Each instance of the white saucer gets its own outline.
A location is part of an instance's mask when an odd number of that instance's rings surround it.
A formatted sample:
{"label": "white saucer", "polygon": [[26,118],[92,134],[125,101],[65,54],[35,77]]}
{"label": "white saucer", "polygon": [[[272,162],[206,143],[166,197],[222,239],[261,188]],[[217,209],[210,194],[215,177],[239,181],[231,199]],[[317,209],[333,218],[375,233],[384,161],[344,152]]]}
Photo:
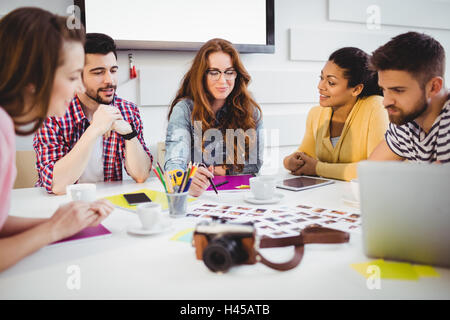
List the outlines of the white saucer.
{"label": "white saucer", "polygon": [[344,195],[343,197],[342,195],[342,200],[344,204],[355,208],[359,208],[360,206],[360,202],[353,198],[354,197]]}
{"label": "white saucer", "polygon": [[147,230],[148,229],[143,229],[141,224],[135,224],[128,226],[127,231],[128,233],[136,235],[152,235],[165,232],[171,229],[173,223],[169,222],[165,222],[157,225],[151,229]]}
{"label": "white saucer", "polygon": [[244,200],[247,202],[254,204],[272,204],[277,203],[282,199],[284,198],[284,194],[279,193],[275,193],[273,198],[269,199],[263,200],[256,199],[252,193],[249,193],[244,196]]}

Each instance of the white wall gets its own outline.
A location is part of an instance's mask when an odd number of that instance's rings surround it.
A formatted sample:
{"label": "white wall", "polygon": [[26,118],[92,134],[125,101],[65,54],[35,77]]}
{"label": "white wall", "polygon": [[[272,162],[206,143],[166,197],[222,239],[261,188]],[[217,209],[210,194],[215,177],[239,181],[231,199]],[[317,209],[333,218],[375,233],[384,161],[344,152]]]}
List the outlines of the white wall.
{"label": "white wall", "polygon": [[[450,0],[416,0],[412,1],[398,0],[360,0],[356,6],[351,0],[275,0],[275,54],[243,54],[242,58],[253,79],[250,88],[263,109],[265,128],[274,130],[274,137],[279,136],[279,143],[283,148],[277,158],[294,150],[301,141],[304,131],[307,112],[318,100],[316,87],[321,68],[331,52],[340,47],[348,45],[358,46],[370,53],[370,52],[393,36],[410,30],[421,31],[436,37],[446,49],[447,55],[450,55],[450,27],[442,12],[450,12]],[[193,52],[137,51],[119,51],[118,58],[120,68],[118,94],[141,105],[141,111],[144,121],[145,139],[152,151],[156,152],[156,142],[164,140],[167,121],[168,106],[180,81],[180,77],[188,68],[194,56]],[[33,1],[36,5],[44,4],[47,9],[63,14],[71,1],[41,1]],[[135,64],[140,74],[138,79],[128,80],[128,52],[133,53]],[[17,139],[17,149],[31,149],[31,137]],[[0,14],[6,13],[3,2],[0,6]],[[14,6],[30,1],[14,1]],[[367,11],[370,5],[377,5],[375,14],[372,7]],[[450,63],[447,63],[447,80],[450,69]],[[378,20],[381,22],[380,29],[376,29]],[[269,142],[268,145],[276,145],[278,141]],[[167,88],[161,91],[158,87]]]}

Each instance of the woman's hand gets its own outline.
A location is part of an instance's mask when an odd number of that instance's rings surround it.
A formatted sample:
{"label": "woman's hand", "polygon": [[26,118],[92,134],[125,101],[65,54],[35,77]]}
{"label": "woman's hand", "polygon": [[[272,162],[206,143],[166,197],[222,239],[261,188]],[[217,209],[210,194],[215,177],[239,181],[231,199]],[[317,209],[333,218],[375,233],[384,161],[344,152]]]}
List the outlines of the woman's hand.
{"label": "woman's hand", "polygon": [[101,199],[90,203],[90,210],[94,211],[98,216],[96,220],[88,226],[95,226],[99,225],[102,221],[108,217],[110,213],[114,210],[114,206],[107,200],[105,199]]}
{"label": "woman's hand", "polygon": [[89,226],[95,226],[106,218],[111,213],[113,209],[112,205],[105,200],[100,200],[90,203],[82,201],[77,201],[71,202],[60,207],[46,223],[49,224],[52,240],[54,242],[73,235]]}
{"label": "woman's hand", "polygon": [[191,184],[189,188],[189,194],[192,196],[197,197],[203,194],[203,193],[210,185],[208,178],[214,178],[214,167],[211,165],[208,169],[203,167],[198,167],[193,177],[192,178]]}
{"label": "woman's hand", "polygon": [[214,175],[223,176],[227,175],[226,174],[226,169],[224,167],[220,166],[215,166],[214,169]]}
{"label": "woman's hand", "polygon": [[295,175],[310,175],[315,176],[317,175],[316,170],[316,166],[318,162],[318,160],[314,158],[313,158],[306,154],[300,151],[299,156],[299,157],[304,164],[298,169],[292,172],[291,173]]}
{"label": "woman's hand", "polygon": [[294,153],[288,156],[284,159],[284,165],[286,169],[291,171],[291,173],[292,173],[300,169],[304,164],[304,162],[302,158],[301,157],[301,153],[299,152],[294,152]]}

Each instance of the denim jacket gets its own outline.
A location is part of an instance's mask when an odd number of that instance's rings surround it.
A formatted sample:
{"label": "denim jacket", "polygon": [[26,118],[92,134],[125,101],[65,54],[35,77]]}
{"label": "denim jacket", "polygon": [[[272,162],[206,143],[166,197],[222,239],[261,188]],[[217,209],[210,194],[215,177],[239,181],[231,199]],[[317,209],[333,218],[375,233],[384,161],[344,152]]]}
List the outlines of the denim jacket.
{"label": "denim jacket", "polygon": [[[186,169],[190,161],[195,162],[202,162],[208,165],[219,165],[226,164],[225,156],[228,149],[222,145],[224,145],[223,137],[218,129],[209,130],[203,134],[206,138],[204,145],[204,153],[201,148],[202,137],[201,122],[192,123],[193,100],[188,99],[183,99],[176,104],[173,109],[169,120],[166,137],[165,146],[166,148],[164,169],[170,171],[176,169]],[[243,172],[236,172],[230,171],[229,174],[243,174],[258,173],[263,163],[264,144],[263,127],[263,122],[261,117],[256,125],[256,130],[252,131],[256,136],[256,143],[250,146],[250,156],[246,159],[241,158],[244,165]],[[226,114],[229,107],[225,105],[216,113],[216,122],[218,125]],[[255,115],[256,120],[259,116],[259,109]],[[228,150],[234,152],[232,145]]]}

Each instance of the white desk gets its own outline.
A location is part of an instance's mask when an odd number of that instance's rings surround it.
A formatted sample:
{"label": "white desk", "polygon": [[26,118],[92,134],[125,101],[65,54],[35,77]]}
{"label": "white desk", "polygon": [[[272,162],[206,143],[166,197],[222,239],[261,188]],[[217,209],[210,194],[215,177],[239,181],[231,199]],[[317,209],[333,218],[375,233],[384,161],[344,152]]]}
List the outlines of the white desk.
{"label": "white desk", "polygon": [[[260,264],[234,267],[227,274],[216,274],[209,271],[202,261],[196,260],[193,247],[188,243],[169,240],[174,234],[189,227],[193,227],[198,220],[189,218],[175,220],[171,232],[145,237],[132,236],[125,231],[128,225],[139,222],[136,214],[117,209],[102,223],[114,233],[110,237],[82,242],[44,248],[21,261],[16,265],[0,274],[0,299],[203,299],[417,299],[450,299],[450,269],[435,268],[440,274],[440,278],[422,278],[416,281],[381,280],[381,289],[368,289],[365,278],[352,269],[349,264],[372,260],[363,255],[361,237],[353,234],[348,244],[317,245],[306,245],[303,259],[299,266],[287,272],[278,272]],[[49,217],[59,205],[67,200],[66,196],[49,195],[41,188],[13,190],[10,214],[31,217]],[[339,209],[348,209],[341,200],[342,193],[350,190],[348,183],[338,181],[332,185],[300,192],[282,191],[285,195],[282,205],[300,203]],[[97,195],[101,197],[148,188],[162,191],[159,182],[153,178],[141,185],[130,181],[98,184]],[[221,192],[219,197],[212,193],[205,194],[199,199],[235,204],[245,204],[242,193],[229,193]],[[263,254],[268,258],[284,260],[292,255],[293,251],[290,247],[281,249],[264,249]],[[67,283],[72,274],[69,266],[76,266],[80,273],[80,289],[69,289]]]}

